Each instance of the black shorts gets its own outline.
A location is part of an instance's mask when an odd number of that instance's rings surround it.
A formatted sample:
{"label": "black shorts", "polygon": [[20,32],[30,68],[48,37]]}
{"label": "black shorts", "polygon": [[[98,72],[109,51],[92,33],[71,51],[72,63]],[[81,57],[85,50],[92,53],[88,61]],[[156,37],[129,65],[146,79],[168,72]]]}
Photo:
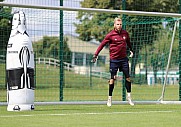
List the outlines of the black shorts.
{"label": "black shorts", "polygon": [[124,58],[123,58],[119,60],[110,60],[110,67],[111,79],[114,79],[114,76],[117,74],[118,68],[120,72],[121,70],[127,79],[128,78],[130,77],[129,72],[129,62],[128,64],[129,59],[126,57]]}

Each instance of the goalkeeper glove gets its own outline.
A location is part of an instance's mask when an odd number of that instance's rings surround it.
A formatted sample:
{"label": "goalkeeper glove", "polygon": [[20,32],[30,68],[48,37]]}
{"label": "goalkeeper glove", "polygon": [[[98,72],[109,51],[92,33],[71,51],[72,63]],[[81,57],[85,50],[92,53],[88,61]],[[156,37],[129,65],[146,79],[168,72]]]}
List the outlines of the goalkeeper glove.
{"label": "goalkeeper glove", "polygon": [[98,57],[99,56],[93,55],[93,57],[91,61],[93,63],[95,63],[97,61]]}
{"label": "goalkeeper glove", "polygon": [[131,57],[133,57],[133,52],[131,50],[130,53],[129,57],[133,58]]}

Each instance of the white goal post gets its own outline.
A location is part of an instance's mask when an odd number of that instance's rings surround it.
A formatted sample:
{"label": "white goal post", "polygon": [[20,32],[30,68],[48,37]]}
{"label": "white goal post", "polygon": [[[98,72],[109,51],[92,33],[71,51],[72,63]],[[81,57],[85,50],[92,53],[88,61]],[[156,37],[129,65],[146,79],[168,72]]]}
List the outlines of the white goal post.
{"label": "white goal post", "polygon": [[164,99],[165,89],[167,82],[167,78],[170,64],[172,52],[173,45],[175,37],[176,30],[179,20],[176,20],[174,26],[172,38],[171,42],[170,47],[169,53],[168,60],[167,64],[165,77],[163,87],[162,94],[160,98],[157,100],[163,101]]}

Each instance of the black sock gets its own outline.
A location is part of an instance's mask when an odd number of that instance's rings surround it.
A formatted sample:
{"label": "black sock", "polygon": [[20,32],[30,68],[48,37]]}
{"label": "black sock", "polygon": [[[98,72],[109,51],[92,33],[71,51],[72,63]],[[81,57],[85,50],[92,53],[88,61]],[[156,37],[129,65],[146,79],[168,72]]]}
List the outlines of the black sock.
{"label": "black sock", "polygon": [[131,91],[131,82],[127,81],[126,82],[125,86],[128,93],[132,92]]}
{"label": "black sock", "polygon": [[114,87],[114,84],[109,84],[109,96],[112,96],[113,91]]}

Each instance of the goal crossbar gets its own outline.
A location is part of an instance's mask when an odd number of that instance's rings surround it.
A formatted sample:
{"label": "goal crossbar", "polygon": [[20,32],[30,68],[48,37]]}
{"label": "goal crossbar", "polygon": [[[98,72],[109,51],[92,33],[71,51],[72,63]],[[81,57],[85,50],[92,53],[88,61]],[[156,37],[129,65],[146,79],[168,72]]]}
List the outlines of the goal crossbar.
{"label": "goal crossbar", "polygon": [[170,17],[181,18],[181,14],[175,13],[167,13],[153,12],[137,11],[121,10],[116,10],[104,9],[88,8],[73,7],[57,6],[49,6],[41,5],[25,4],[19,4],[3,2],[0,2],[0,6],[6,6],[15,7],[28,8],[41,9],[58,10],[73,11],[77,11],[94,12],[103,13],[118,14],[135,15],[152,16],[157,16]]}

